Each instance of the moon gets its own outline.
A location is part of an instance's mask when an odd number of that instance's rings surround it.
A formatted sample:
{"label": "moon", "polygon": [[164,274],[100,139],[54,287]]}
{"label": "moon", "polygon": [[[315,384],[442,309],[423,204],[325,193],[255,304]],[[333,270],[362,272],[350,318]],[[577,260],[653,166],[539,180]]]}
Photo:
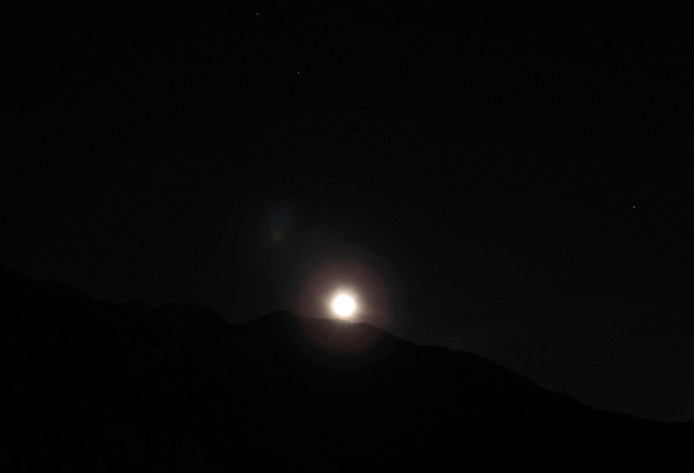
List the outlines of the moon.
{"label": "moon", "polygon": [[335,313],[339,316],[347,317],[353,314],[356,308],[356,304],[353,298],[344,294],[336,296],[332,303],[332,308]]}

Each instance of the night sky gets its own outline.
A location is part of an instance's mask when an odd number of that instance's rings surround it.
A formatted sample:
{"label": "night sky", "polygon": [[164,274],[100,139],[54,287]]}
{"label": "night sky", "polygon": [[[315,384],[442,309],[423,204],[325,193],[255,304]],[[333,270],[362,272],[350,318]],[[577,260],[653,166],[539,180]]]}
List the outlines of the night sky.
{"label": "night sky", "polygon": [[693,157],[692,11],[583,9],[499,9],[479,1],[451,12],[428,2],[420,8],[372,3],[336,8],[329,1],[310,8],[255,2],[212,8],[173,6],[71,6],[28,1],[3,19],[2,140],[0,167],[0,263],[36,278],[54,279],[86,290],[99,301],[198,302],[221,312],[232,323],[247,322],[278,308],[309,316],[332,317],[324,303],[336,289],[352,290],[361,304],[357,320],[380,326],[407,340],[473,352],[511,368],[550,390],[561,391],[595,407],[666,421],[694,419],[694,201],[687,164]]}

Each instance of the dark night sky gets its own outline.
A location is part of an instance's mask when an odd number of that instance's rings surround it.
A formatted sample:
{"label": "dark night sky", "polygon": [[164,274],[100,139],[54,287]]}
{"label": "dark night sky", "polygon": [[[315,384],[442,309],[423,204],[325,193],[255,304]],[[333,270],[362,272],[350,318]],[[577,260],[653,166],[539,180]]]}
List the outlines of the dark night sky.
{"label": "dark night sky", "polygon": [[33,2],[4,17],[2,103],[4,119],[0,176],[0,263],[34,277],[55,279],[87,290],[98,300],[201,303],[223,313],[232,322],[246,322],[274,309],[287,308],[304,315],[321,315],[317,301],[341,286],[352,287],[362,300],[361,320],[381,326],[408,340],[474,352],[507,366],[552,390],[562,391],[593,406],[661,420],[682,421],[694,418],[694,208],[686,161],[692,159],[691,11],[641,10],[500,10],[472,3],[458,11],[383,5],[299,8],[251,2],[237,8],[155,7],[59,6]]}

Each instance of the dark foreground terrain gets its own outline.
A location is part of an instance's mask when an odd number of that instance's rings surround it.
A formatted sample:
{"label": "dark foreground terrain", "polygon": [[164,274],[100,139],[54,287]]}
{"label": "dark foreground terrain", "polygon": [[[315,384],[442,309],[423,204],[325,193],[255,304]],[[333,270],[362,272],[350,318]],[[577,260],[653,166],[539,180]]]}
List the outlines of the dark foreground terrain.
{"label": "dark foreground terrain", "polygon": [[409,343],[368,324],[302,318],[287,312],[274,312],[243,326],[229,325],[219,314],[198,305],[109,304],[93,300],[85,293],[54,282],[37,281],[0,267],[0,344],[4,366],[1,411],[0,467],[8,471],[245,471],[297,467],[305,471],[394,471],[405,467],[439,471],[479,471],[530,466],[536,470],[559,471],[586,469],[613,471],[637,468],[692,469],[692,425],[670,425],[594,410],[563,395],[551,393],[506,369],[475,355]]}

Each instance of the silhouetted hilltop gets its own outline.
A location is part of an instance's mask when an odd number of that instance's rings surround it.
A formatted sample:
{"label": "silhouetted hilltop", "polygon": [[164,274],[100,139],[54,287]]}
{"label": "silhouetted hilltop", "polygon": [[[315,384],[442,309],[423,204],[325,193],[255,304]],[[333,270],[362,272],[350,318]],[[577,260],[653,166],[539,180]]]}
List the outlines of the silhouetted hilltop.
{"label": "silhouetted hilltop", "polygon": [[597,411],[560,394],[551,393],[503,367],[475,355],[407,342],[369,324],[301,317],[288,312],[273,312],[245,325],[228,325],[221,315],[197,304],[173,304],[155,307],[140,303],[116,304],[93,301],[86,293],[55,282],[33,280],[0,266],[0,330],[2,358],[9,361],[0,411],[3,434],[0,447],[1,466],[17,471],[189,471],[267,470],[295,466],[310,471],[393,470],[397,468],[464,469],[475,471],[529,466],[548,471],[592,468],[609,470],[649,466],[661,469],[690,459],[691,425],[670,425]]}

